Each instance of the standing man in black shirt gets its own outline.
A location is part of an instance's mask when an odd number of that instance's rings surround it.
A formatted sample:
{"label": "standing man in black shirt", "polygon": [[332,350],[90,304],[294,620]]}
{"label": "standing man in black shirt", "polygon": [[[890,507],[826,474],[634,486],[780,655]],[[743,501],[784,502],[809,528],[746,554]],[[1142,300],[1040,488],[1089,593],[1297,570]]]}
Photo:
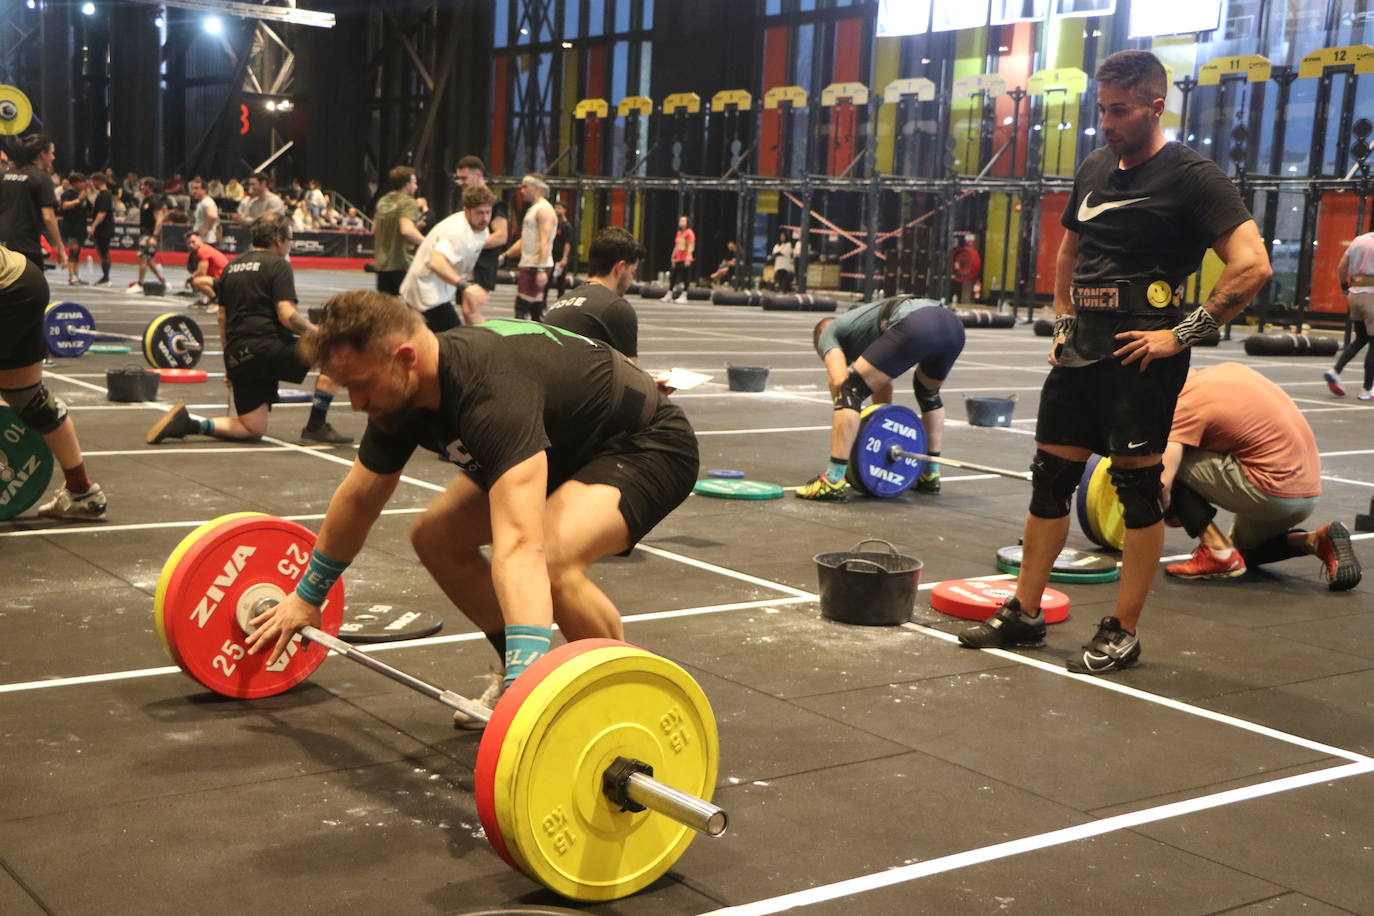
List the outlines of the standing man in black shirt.
{"label": "standing man in black shirt", "polygon": [[151,269],[159,282],[165,287],[166,279],[156,261],[160,246],[160,230],[169,210],[166,198],[161,192],[161,183],[152,177],[143,177],[140,184],[141,199],[139,205],[140,238],[138,260],[138,278],[126,291],[135,294],[140,294],[147,271]]}
{"label": "standing man in black shirt", "polygon": [[[1235,317],[1272,274],[1258,229],[1233,186],[1215,164],[1180,143],[1167,141],[1160,128],[1168,82],[1160,61],[1147,51],[1122,51],[1109,56],[1097,70],[1100,131],[1108,143],[1084,159],[1062,221],[1067,230],[1058,254],[1055,290],[1056,328],[1037,423],[1030,508],[1025,527],[1023,564],[1015,593],[990,620],[961,632],[961,644],[975,648],[1040,645],[1046,629],[1039,605],[1053,562],[1066,542],[1071,497],[1092,452],[1112,457],[1111,477],[1124,511],[1126,533],[1118,597],[1113,615],[1103,618],[1093,639],[1067,661],[1070,671],[1102,675],[1135,664],[1141,652],[1135,629],[1155,576],[1163,543],[1162,458],[1177,398],[1187,376],[1189,347]],[[1185,279],[1198,268],[1209,246],[1226,265],[1205,304],[1185,316],[1182,306]]]}
{"label": "standing man in black shirt", "polygon": [[53,141],[45,134],[31,134],[22,138],[14,151],[12,168],[0,174],[0,243],[25,256],[42,271],[44,260],[40,237],[46,232],[60,266],[67,267],[67,257],[55,215],[58,205],[51,178],[55,152]]}
{"label": "standing man in black shirt", "polygon": [[86,285],[79,277],[80,253],[87,231],[89,204],[87,197],[87,176],[77,171],[70,171],[67,177],[67,187],[62,193],[59,204],[62,239],[68,262],[69,285]]}
{"label": "standing man in black shirt", "polygon": [[110,190],[108,177],[103,172],[96,172],[91,177],[91,183],[95,192],[91,207],[92,220],[90,232],[100,260],[101,278],[93,285],[102,287],[110,285],[110,274],[111,264],[110,251],[115,225],[113,196]]}
{"label": "standing man in black shirt", "polygon": [[[354,409],[367,412],[369,422],[352,469],[332,498],[308,567],[293,595],[255,620],[249,651],[279,654],[301,626],[317,621],[323,596],[360,551],[417,445],[446,456],[463,469],[411,527],[411,541],[421,561],[451,600],[482,630],[504,660],[505,685],[547,651],[555,620],[568,640],[623,635],[619,611],[585,574],[592,563],[611,554],[625,554],[689,495],[698,471],[696,436],[681,409],[664,398],[648,376],[611,348],[559,329],[519,320],[501,319],[433,334],[415,311],[396,298],[361,289],[336,295],[326,303],[319,327],[303,339],[303,353],[348,389]],[[491,705],[501,689],[494,683],[482,700]],[[490,562],[479,548],[491,544]],[[474,722],[459,713],[459,726]]]}
{"label": "standing man in black shirt", "polygon": [[[508,241],[508,209],[498,194],[488,226],[489,234],[472,274],[472,280],[489,293],[495,291],[497,274],[501,253]],[[456,180],[461,187],[478,186],[485,187],[485,166],[482,160],[473,154],[459,160],[456,169]]]}
{"label": "standing man in black shirt", "polygon": [[545,323],[605,343],[633,361],[637,361],[637,315],[624,296],[646,251],[635,237],[621,227],[607,227],[597,232],[590,249],[588,267],[592,275],[588,281],[554,303],[543,319]]}
{"label": "standing man in black shirt", "polygon": [[[554,203],[557,221],[552,249],[554,264],[552,280],[557,289],[557,294],[560,299],[565,295],[568,287],[568,269],[571,251],[573,247],[572,240],[573,227],[567,218],[567,207],[561,200]],[[545,291],[545,301],[547,301],[548,287]]]}
{"label": "standing man in black shirt", "polygon": [[[196,434],[231,440],[257,440],[266,434],[270,407],[278,398],[278,380],[298,384],[304,380],[310,369],[296,351],[297,336],[314,328],[298,310],[293,272],[286,258],[291,244],[291,225],[284,215],[268,211],[254,220],[250,227],[252,249],[226,266],[218,282],[219,320],[227,378],[231,390],[234,415],[211,419],[193,419],[184,405],[176,405],[151,427],[146,437],[149,444]],[[354,440],[335,431],[325,418],[337,387],[322,373],[315,388],[309,420],[301,433],[301,442],[343,445]]]}

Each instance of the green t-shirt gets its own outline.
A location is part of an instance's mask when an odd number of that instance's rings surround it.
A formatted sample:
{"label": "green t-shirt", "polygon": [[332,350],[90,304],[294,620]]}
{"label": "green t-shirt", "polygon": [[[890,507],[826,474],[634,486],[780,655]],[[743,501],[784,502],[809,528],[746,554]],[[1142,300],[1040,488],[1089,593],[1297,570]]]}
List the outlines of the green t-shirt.
{"label": "green t-shirt", "polygon": [[884,304],[892,300],[884,299],[861,305],[857,305],[835,319],[821,334],[818,341],[818,351],[822,357],[829,350],[838,348],[842,350],[848,363],[852,363],[875,341],[888,329],[916,310],[929,307],[940,307],[940,303],[935,300],[900,296],[891,298],[895,301],[885,324],[880,322]]}
{"label": "green t-shirt", "polygon": [[403,216],[418,224],[420,217],[419,208],[413,196],[400,189],[384,195],[378,202],[374,216],[374,259],[378,270],[387,271],[406,270],[409,263],[411,248],[400,232],[400,221]]}

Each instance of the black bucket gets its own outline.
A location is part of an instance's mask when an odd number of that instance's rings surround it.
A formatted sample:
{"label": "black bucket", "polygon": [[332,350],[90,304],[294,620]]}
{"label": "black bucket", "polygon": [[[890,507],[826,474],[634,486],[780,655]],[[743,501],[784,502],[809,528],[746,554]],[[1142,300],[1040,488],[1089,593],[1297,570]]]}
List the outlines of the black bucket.
{"label": "black bucket", "polygon": [[765,390],[769,371],[768,367],[738,366],[727,364],[727,371],[729,390],[744,392],[761,392]]}
{"label": "black bucket", "polygon": [[1007,398],[975,397],[964,396],[970,426],[989,427],[1007,427],[1011,424],[1016,398],[1014,394]]}
{"label": "black bucket", "polygon": [[[848,551],[817,554],[814,558],[818,569],[821,616],[843,623],[871,626],[891,626],[907,622],[912,615],[922,561],[899,554],[891,543],[880,539],[864,539]],[[883,544],[887,552],[872,552],[859,550],[868,543]]]}
{"label": "black bucket", "polygon": [[129,402],[156,401],[158,395],[160,376],[156,371],[144,369],[140,367],[126,367],[118,369],[106,370],[107,394],[108,400],[116,402]]}

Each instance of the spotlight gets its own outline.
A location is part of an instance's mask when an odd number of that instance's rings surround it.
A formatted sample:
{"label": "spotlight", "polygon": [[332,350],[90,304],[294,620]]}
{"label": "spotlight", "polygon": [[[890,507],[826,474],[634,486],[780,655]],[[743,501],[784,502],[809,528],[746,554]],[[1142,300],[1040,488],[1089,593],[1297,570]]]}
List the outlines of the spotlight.
{"label": "spotlight", "polygon": [[1003,125],[1011,125],[1013,122],[1013,118],[1010,116],[1006,116],[1003,121]]}
{"label": "spotlight", "polygon": [[81,11],[84,15],[91,16],[95,14],[95,5],[91,2],[82,3]]}
{"label": "spotlight", "polygon": [[26,0],[26,7],[31,10],[36,8],[36,0]]}
{"label": "spotlight", "polygon": [[159,15],[154,18],[153,23],[156,28],[161,29],[165,27],[165,21],[163,16]]}
{"label": "spotlight", "polygon": [[268,100],[265,104],[265,108],[269,111],[273,111],[277,110],[277,103],[273,100]]}
{"label": "spotlight", "polygon": [[1084,134],[1087,136],[1095,136],[1096,132],[1096,129],[1092,127],[1089,127],[1084,130]]}
{"label": "spotlight", "polygon": [[212,35],[218,35],[222,33],[222,22],[218,17],[212,16],[207,16],[203,22],[203,27],[206,32]]}

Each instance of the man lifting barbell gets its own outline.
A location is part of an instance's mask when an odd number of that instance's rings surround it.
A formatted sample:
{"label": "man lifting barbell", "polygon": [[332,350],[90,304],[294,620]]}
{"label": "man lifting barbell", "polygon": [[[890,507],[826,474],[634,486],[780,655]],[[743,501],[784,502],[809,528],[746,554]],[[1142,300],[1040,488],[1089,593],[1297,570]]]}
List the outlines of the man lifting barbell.
{"label": "man lifting barbell", "polygon": [[[193,418],[183,404],[172,407],[147,431],[147,442],[154,445],[171,438],[200,435],[229,440],[259,440],[266,432],[271,404],[278,399],[278,381],[303,382],[310,368],[296,352],[296,334],[307,332],[314,326],[298,311],[293,272],[286,258],[291,244],[291,225],[283,215],[269,211],[256,218],[251,225],[251,250],[226,266],[217,285],[221,307],[218,316],[233,415],[210,419]],[[314,391],[310,416],[300,435],[302,442],[341,445],[354,441],[338,432],[327,422],[327,413],[338,386],[321,373]]]}
{"label": "man lifting barbell", "polygon": [[[1187,375],[1189,346],[1234,318],[1272,274],[1259,232],[1235,187],[1213,163],[1179,143],[1166,141],[1160,126],[1168,84],[1163,65],[1148,51],[1122,51],[1109,56],[1098,69],[1098,109],[1107,146],[1090,154],[1080,168],[1062,222],[1067,231],[1058,253],[1055,289],[1055,336],[1049,359],[1053,366],[1043,387],[1036,430],[1037,453],[1031,465],[1033,491],[1023,537],[1023,562],[1015,593],[990,620],[961,632],[959,642],[972,649],[1043,644],[1046,623],[1038,605],[1054,562],[1067,540],[1071,498],[1092,452],[1111,456],[1110,475],[1123,509],[1126,530],[1119,590],[1113,615],[1103,618],[1092,640],[1067,661],[1070,671],[1102,675],[1135,664],[1141,652],[1136,627],[1155,575],[1164,539],[1160,462],[1177,397]],[[1226,265],[1205,304],[1185,317],[1181,309],[1184,280],[1197,270],[1209,245]]]}
{"label": "man lifting barbell", "polygon": [[[824,318],[814,327],[813,343],[826,368],[833,405],[830,459],[825,471],[795,491],[797,498],[816,500],[844,500],[850,488],[845,478],[851,449],[857,435],[861,408],[870,395],[876,403],[892,402],[892,381],[911,369],[914,390],[928,438],[927,455],[938,456],[943,443],[944,411],[939,390],[964,347],[965,333],[958,315],[933,300],[899,296],[859,306],[836,318]],[[940,490],[939,466],[931,461],[915,485],[919,492],[935,493]]]}
{"label": "man lifting barbell", "polygon": [[[354,466],[333,496],[306,571],[294,592],[273,610],[252,620],[251,652],[281,653],[304,625],[318,626],[323,598],[359,551],[417,445],[445,456],[463,470],[412,525],[411,540],[417,555],[452,602],[480,628],[504,661],[504,675],[481,699],[489,707],[527,666],[547,652],[555,620],[569,641],[591,637],[622,638],[619,611],[585,574],[590,563],[612,554],[624,555],[690,493],[699,469],[696,437],[682,410],[665,399],[647,375],[609,347],[558,329],[508,318],[434,334],[401,300],[371,291],[349,291],[326,301],[319,325],[301,340],[305,356],[349,390],[352,406],[370,418]],[[457,712],[459,726],[478,722]],[[490,543],[491,562],[479,551]]]}
{"label": "man lifting barbell", "polygon": [[43,381],[43,361],[46,354],[43,319],[49,300],[49,287],[41,269],[24,256],[0,244],[0,397],[13,408],[22,422],[42,436],[63,469],[65,484],[50,501],[39,507],[39,515],[43,518],[97,520],[106,518],[107,499],[100,486],[89,479],[73,423],[64,402],[49,391]]}

